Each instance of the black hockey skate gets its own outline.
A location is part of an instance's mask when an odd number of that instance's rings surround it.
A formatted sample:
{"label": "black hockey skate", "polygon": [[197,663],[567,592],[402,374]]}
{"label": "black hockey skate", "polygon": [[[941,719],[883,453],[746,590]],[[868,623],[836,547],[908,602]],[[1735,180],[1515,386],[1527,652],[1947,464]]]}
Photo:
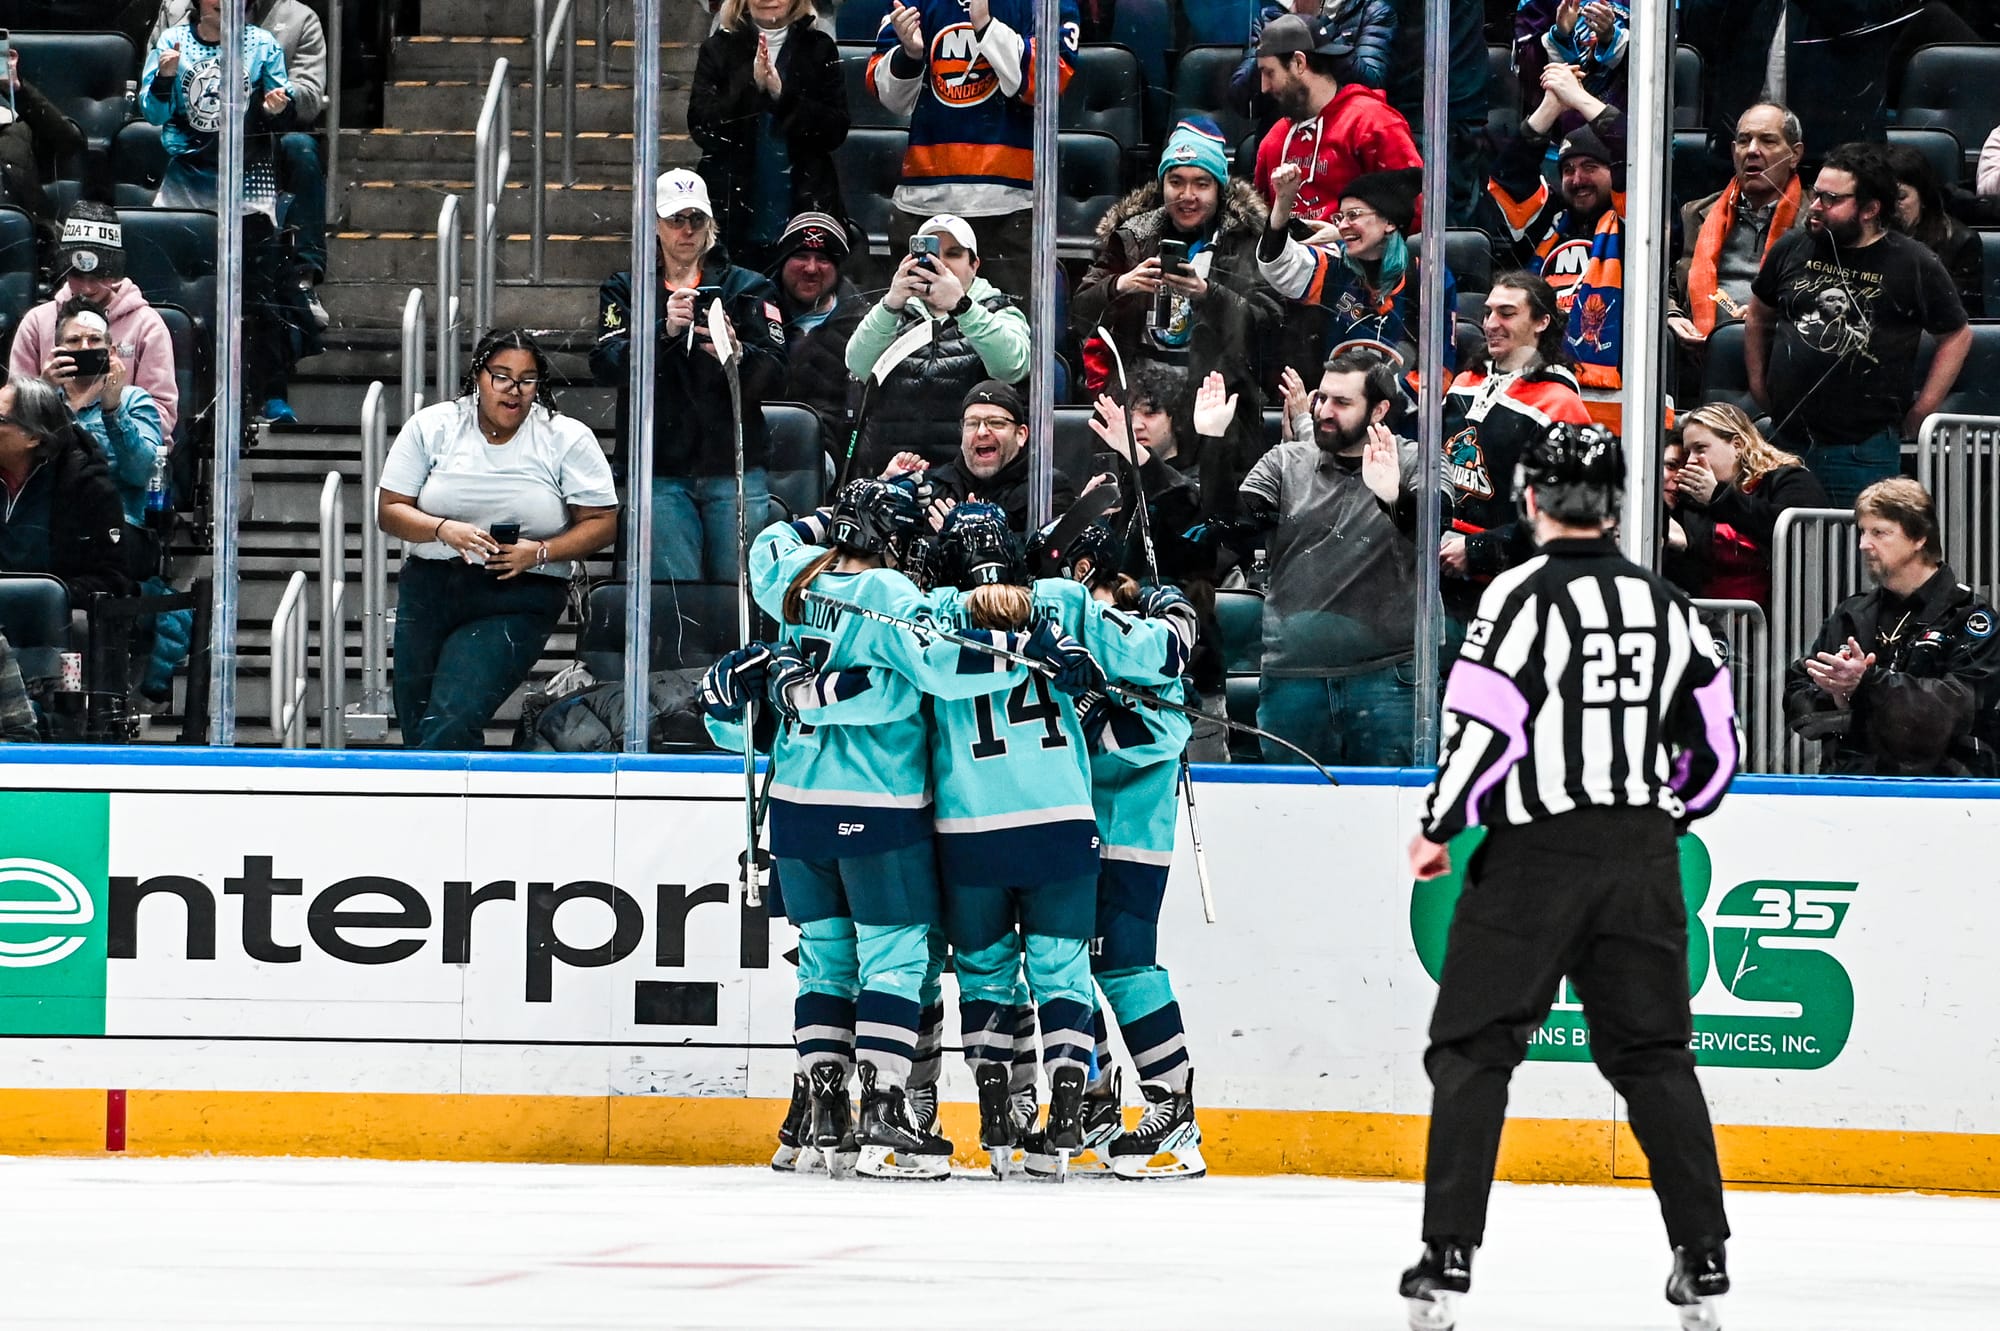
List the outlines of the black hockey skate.
{"label": "black hockey skate", "polygon": [[1017,1138],[1008,1089],[1009,1068],[998,1064],[984,1064],[974,1070],[980,1113],[980,1145],[989,1155],[989,1166],[995,1178],[1004,1180],[1011,1170]]}
{"label": "black hockey skate", "polygon": [[1056,1178],[1060,1181],[1067,1177],[1070,1158],[1082,1146],[1084,1134],[1083,1111],[1086,1076],[1081,1068],[1064,1067],[1051,1074],[1049,1108],[1041,1145],[1056,1158]]}
{"label": "black hockey skate", "polygon": [[779,1144],[770,1162],[773,1171],[786,1173],[807,1172],[822,1164],[816,1152],[805,1149],[805,1138],[809,1125],[811,1098],[807,1080],[803,1073],[794,1072],[790,1104],[778,1132]]}
{"label": "black hockey skate", "polygon": [[860,1123],[855,1135],[860,1151],[855,1170],[862,1176],[886,1179],[941,1180],[949,1177],[949,1160],[953,1147],[950,1141],[916,1126],[908,1093],[901,1087],[876,1088],[876,1066],[865,1061],[859,1066],[862,1091]]}
{"label": "black hockey skate", "polygon": [[1111,1168],[1118,1178],[1130,1181],[1151,1181],[1171,1179],[1197,1179],[1205,1176],[1206,1165],[1200,1149],[1201,1135],[1195,1119],[1192,1092],[1192,1072],[1185,1090],[1176,1094],[1159,1082],[1143,1082],[1141,1088],[1149,1106],[1137,1128],[1121,1135],[1110,1144]]}
{"label": "black hockey skate", "polygon": [[[1098,1087],[1086,1089],[1083,1104],[1083,1143],[1070,1158],[1068,1174],[1078,1177],[1111,1177],[1113,1169],[1109,1146],[1124,1130],[1122,1111],[1122,1073],[1115,1070],[1109,1081]],[[1048,1179],[1056,1177],[1058,1161],[1047,1147],[1045,1134],[1037,1133],[1024,1148],[1024,1169],[1033,1177]]]}
{"label": "black hockey skate", "polygon": [[1721,1322],[1715,1300],[1730,1290],[1723,1242],[1715,1241],[1675,1247],[1675,1266],[1666,1286],[1666,1299],[1677,1308],[1683,1331],[1720,1331]]}
{"label": "black hockey skate", "polygon": [[1428,1242],[1417,1264],[1404,1271],[1398,1290],[1407,1301],[1409,1325],[1413,1331],[1451,1331],[1455,1323],[1455,1308],[1458,1297],[1469,1292],[1473,1245],[1455,1242]]}
{"label": "black hockey skate", "polygon": [[813,1065],[809,1071],[811,1098],[810,1128],[806,1145],[819,1154],[829,1175],[840,1177],[852,1172],[858,1150],[853,1131],[853,1107],[848,1095],[846,1069],[836,1063],[822,1062]]}

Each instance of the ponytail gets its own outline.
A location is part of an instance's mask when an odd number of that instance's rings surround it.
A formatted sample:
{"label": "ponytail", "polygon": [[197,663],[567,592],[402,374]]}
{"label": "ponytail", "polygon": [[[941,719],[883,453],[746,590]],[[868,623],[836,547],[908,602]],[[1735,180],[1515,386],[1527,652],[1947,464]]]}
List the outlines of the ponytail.
{"label": "ponytail", "polygon": [[966,605],[972,626],[980,629],[1011,631],[1025,628],[1033,617],[1033,600],[1028,588],[1012,584],[996,583],[977,586],[966,594]]}
{"label": "ponytail", "polygon": [[815,579],[834,565],[842,555],[838,549],[830,549],[816,558],[799,572],[788,586],[781,606],[785,622],[790,625],[804,624],[804,594]]}

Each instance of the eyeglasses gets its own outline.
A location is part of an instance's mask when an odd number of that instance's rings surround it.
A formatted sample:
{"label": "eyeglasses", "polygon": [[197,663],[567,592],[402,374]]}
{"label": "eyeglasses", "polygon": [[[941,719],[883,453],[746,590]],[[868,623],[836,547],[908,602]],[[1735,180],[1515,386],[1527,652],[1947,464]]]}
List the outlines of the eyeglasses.
{"label": "eyeglasses", "polygon": [[1018,423],[1010,417],[982,417],[963,418],[962,425],[964,430],[971,433],[984,432],[997,433],[1018,427]]}
{"label": "eyeglasses", "polygon": [[1380,215],[1369,209],[1351,209],[1331,214],[1331,221],[1342,224],[1357,224]]}
{"label": "eyeglasses", "polygon": [[1838,204],[1842,201],[1856,197],[1856,192],[1852,191],[1841,193],[1815,188],[1810,192],[1811,202],[1823,208],[1830,208]]}
{"label": "eyeglasses", "polygon": [[517,378],[503,371],[489,368],[485,371],[496,389],[502,392],[518,387],[529,394],[538,391],[541,379],[538,375]]}
{"label": "eyeglasses", "polygon": [[709,219],[706,214],[693,210],[687,210],[662,219],[668,227],[678,230],[697,230],[704,226]]}

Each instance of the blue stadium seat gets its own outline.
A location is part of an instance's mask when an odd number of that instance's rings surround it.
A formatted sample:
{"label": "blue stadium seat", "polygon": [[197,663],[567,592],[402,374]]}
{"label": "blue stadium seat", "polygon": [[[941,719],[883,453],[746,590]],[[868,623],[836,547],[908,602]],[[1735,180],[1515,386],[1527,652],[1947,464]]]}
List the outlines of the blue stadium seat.
{"label": "blue stadium seat", "polygon": [[1058,121],[1061,129],[1107,134],[1117,141],[1122,151],[1130,153],[1146,141],[1144,118],[1145,83],[1136,55],[1121,46],[1096,44],[1079,47],[1074,73],[1061,98]]}
{"label": "blue stadium seat", "polygon": [[12,47],[21,52],[21,73],[80,127],[93,150],[105,150],[128,117],[126,86],[140,75],[140,58],[131,41],[121,32],[14,32],[11,36]]}
{"label": "blue stadium seat", "polygon": [[1202,113],[1215,118],[1226,142],[1234,143],[1255,130],[1255,124],[1244,101],[1231,87],[1231,79],[1244,54],[1242,45],[1209,45],[1192,47],[1183,53],[1175,70],[1172,103],[1168,118],[1175,120],[1189,113]]}
{"label": "blue stadium seat", "polygon": [[[205,409],[207,395],[203,388],[210,382],[204,347],[197,337],[193,319],[187,310],[175,304],[154,304],[154,308],[165,324],[175,359],[175,379],[179,394],[178,414],[172,440],[177,451],[189,442],[193,420]],[[191,497],[195,460],[191,454],[177,455],[176,493]],[[187,473],[183,475],[178,464],[179,456],[186,456]]]}
{"label": "blue stadium seat", "polygon": [[55,678],[61,674],[60,654],[70,646],[71,617],[68,590],[59,579],[43,575],[0,573],[0,631],[7,639],[24,680],[32,683]]}
{"label": "blue stadium seat", "polygon": [[1673,75],[1673,94],[1674,100],[1672,122],[1677,129],[1698,126],[1702,118],[1702,87],[1704,72],[1703,58],[1695,48],[1683,44],[1676,47]]}
{"label": "blue stadium seat", "polygon": [[908,139],[907,130],[892,128],[852,128],[835,154],[843,195],[853,220],[867,236],[871,254],[888,255],[888,222],[893,205],[891,196],[901,179],[903,158]]}
{"label": "blue stadium seat", "polygon": [[[1989,416],[2000,415],[2000,322],[1976,321],[1972,324],[1973,342],[1953,388],[1940,405],[1941,413]],[[1922,341],[1919,355],[1919,374],[1926,373],[1935,347],[1927,335]]]}
{"label": "blue stadium seat", "polygon": [[1701,128],[1678,128],[1673,131],[1672,152],[1672,194],[1675,207],[1718,191],[1727,185],[1733,170],[1728,150],[1713,143],[1709,131]]}
{"label": "blue stadium seat", "polygon": [[1089,425],[1095,413],[1090,406],[1057,406],[1055,412],[1053,459],[1055,468],[1080,487],[1093,472],[1092,459],[1102,446]]}
{"label": "blue stadium seat", "polygon": [[810,512],[824,501],[826,485],[826,459],[822,441],[822,423],[815,410],[802,404],[783,402],[768,402],[762,407],[767,431],[767,474],[770,493],[788,518]]}
{"label": "blue stadium seat", "polygon": [[835,16],[836,35],[841,42],[864,42],[873,43],[879,31],[882,18],[887,14],[891,6],[888,0],[843,0]]}
{"label": "blue stadium seat", "polygon": [[866,79],[867,66],[876,49],[873,43],[841,42],[839,48],[843,70],[851,126],[858,128],[908,128],[909,117],[888,110],[867,88]]}
{"label": "blue stadium seat", "polygon": [[1253,19],[1258,11],[1258,0],[1180,0],[1187,26],[1186,41],[1190,46],[1223,43],[1243,44],[1247,42]]}
{"label": "blue stadium seat", "polygon": [[1943,128],[1955,134],[1964,150],[1958,180],[1972,175],[1978,153],[1995,122],[1995,89],[2000,87],[2000,43],[1930,45],[1920,48],[1910,58],[1903,75],[1896,124],[1902,128]]}
{"label": "blue stadium seat", "polygon": [[17,208],[0,206],[0,345],[9,344],[24,315],[35,302],[38,256],[33,224],[24,212]]}
{"label": "blue stadium seat", "polygon": [[1519,77],[1512,67],[1512,47],[1502,44],[1489,44],[1487,48],[1489,109],[1487,121],[1487,130],[1494,143],[1503,143],[1517,132],[1522,116]]}
{"label": "blue stadium seat", "polygon": [[[1888,144],[1915,147],[1923,153],[1941,185],[1948,186],[1960,183],[1965,174],[1965,155],[1956,134],[1942,127],[1916,127],[1896,126],[1886,130]],[[1996,103],[1996,112],[2000,112],[2000,103]]]}
{"label": "blue stadium seat", "polygon": [[[650,668],[654,671],[704,667],[739,645],[736,584],[732,583],[656,583],[651,590]],[[577,655],[600,682],[622,679],[627,587],[622,581],[594,586],[587,599],[584,625],[578,633]],[[775,634],[775,627],[759,612],[758,635]]]}
{"label": "blue stadium seat", "polygon": [[1446,265],[1456,280],[1456,286],[1460,294],[1481,293],[1490,290],[1494,267],[1492,241],[1484,231],[1474,228],[1451,228],[1446,231],[1445,245]]}
{"label": "blue stadium seat", "polygon": [[1057,223],[1059,258],[1088,258],[1096,252],[1096,226],[1125,193],[1122,174],[1123,154],[1119,142],[1111,136],[1087,131],[1062,131],[1059,135]]}
{"label": "blue stadium seat", "polygon": [[[44,192],[57,216],[62,218],[81,195],[83,182],[72,179],[59,179],[45,183]],[[137,208],[150,206],[156,190],[119,181],[114,184],[113,202],[115,206]]]}
{"label": "blue stadium seat", "polygon": [[188,310],[202,339],[212,336],[216,296],[217,219],[213,213],[203,210],[118,208],[126,253],[127,275],[152,304],[174,304]]}
{"label": "blue stadium seat", "polygon": [[1114,13],[1111,36],[1113,41],[1131,50],[1138,60],[1146,84],[1148,103],[1148,142],[1160,142],[1163,136],[1161,121],[1169,104],[1170,79],[1168,53],[1171,36],[1171,15],[1167,0],[1118,0]]}
{"label": "blue stadium seat", "polygon": [[1979,239],[1982,254],[1983,296],[1983,316],[1990,319],[2000,319],[2000,229],[1979,229],[1976,233]]}
{"label": "blue stadium seat", "polygon": [[1702,403],[1728,402],[1744,406],[1754,417],[1763,413],[1751,404],[1744,346],[1744,325],[1738,321],[1715,327],[1708,340],[1706,367],[1703,380]]}
{"label": "blue stadium seat", "polygon": [[144,189],[146,193],[143,203],[149,204],[161,181],[167,164],[167,156],[161,138],[162,128],[140,119],[129,123],[119,130],[112,143],[112,163],[114,177],[120,186],[129,185]]}
{"label": "blue stadium seat", "polygon": [[1220,633],[1219,646],[1225,673],[1257,675],[1261,670],[1263,593],[1252,588],[1216,588],[1215,592],[1216,618]]}

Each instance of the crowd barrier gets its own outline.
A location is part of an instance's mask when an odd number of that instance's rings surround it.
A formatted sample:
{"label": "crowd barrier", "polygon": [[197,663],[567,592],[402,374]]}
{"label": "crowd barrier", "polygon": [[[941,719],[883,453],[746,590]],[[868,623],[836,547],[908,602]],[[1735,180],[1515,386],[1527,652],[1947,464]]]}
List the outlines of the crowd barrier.
{"label": "crowd barrier", "polygon": [[1863,588],[1863,567],[1854,534],[1856,520],[1852,509],[1788,509],[1781,514],[1774,530],[1769,665],[1763,685],[1774,722],[1771,759],[1780,770],[1797,773],[1818,772],[1818,748],[1783,730],[1785,674],[1790,664],[1804,656],[1839,603]]}

